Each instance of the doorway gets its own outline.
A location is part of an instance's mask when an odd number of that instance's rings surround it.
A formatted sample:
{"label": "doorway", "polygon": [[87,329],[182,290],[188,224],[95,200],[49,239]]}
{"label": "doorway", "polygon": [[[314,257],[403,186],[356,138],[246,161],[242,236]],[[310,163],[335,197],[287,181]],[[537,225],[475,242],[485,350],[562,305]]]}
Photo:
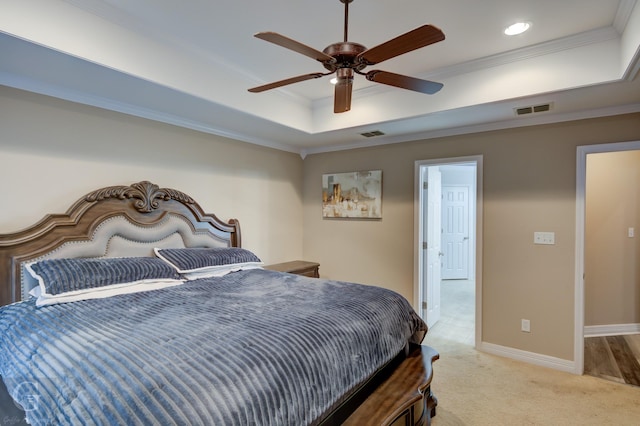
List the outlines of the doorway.
{"label": "doorway", "polygon": [[587,170],[587,155],[592,154],[640,150],[640,140],[628,142],[583,146],[577,147],[576,190],[576,256],[575,279],[575,315],[574,322],[575,326],[574,335],[574,373],[580,375],[584,373],[585,318],[585,251],[586,217],[586,192]]}
{"label": "doorway", "polygon": [[460,342],[474,346],[481,342],[481,274],[477,267],[480,263],[481,223],[481,196],[482,156],[467,157],[421,161],[416,162],[415,229],[416,250],[415,257],[414,288],[417,310],[431,329],[439,335],[446,335]]}

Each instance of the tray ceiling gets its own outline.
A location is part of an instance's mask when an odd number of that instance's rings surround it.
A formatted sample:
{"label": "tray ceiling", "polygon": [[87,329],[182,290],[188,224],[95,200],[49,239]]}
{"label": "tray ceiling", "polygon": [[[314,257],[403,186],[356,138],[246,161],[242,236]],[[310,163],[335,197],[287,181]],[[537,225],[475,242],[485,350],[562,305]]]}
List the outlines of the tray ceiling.
{"label": "tray ceiling", "polygon": [[[248,93],[247,88],[298,75],[323,71],[322,65],[314,60],[253,37],[259,31],[275,31],[319,50],[343,39],[343,5],[340,1],[282,0],[209,1],[132,0],[4,0],[0,23],[0,84],[302,154],[470,132],[640,111],[639,53],[640,43],[640,9],[635,0],[453,0],[445,2],[409,0],[391,2],[355,0],[350,5],[349,40],[371,47],[426,23],[440,27],[447,39],[382,63],[375,68],[445,83],[443,89],[433,96],[369,82],[356,75],[351,112],[333,114],[333,88],[327,76],[259,94]],[[506,26],[521,19],[533,23],[529,32],[509,38],[501,32]],[[549,111],[518,115],[516,109],[549,104]],[[361,133],[371,133],[381,134],[368,138]]]}

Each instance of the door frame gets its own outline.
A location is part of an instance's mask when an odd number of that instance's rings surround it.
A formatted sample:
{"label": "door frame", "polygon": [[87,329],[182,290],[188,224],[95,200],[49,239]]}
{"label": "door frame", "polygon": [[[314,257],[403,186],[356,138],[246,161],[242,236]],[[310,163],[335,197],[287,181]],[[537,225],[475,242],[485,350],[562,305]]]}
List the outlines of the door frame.
{"label": "door frame", "polygon": [[586,163],[588,154],[640,150],[640,140],[623,142],[581,146],[577,146],[576,175],[576,216],[575,269],[574,312],[574,373],[580,375],[584,374],[584,321],[585,301],[584,297],[585,249],[586,186]]}
{"label": "door frame", "polygon": [[476,183],[475,224],[475,308],[475,348],[481,347],[482,339],[482,266],[483,196],[482,192],[483,184],[483,155],[474,155],[470,156],[432,159],[415,161],[414,170],[414,283],[414,308],[417,312],[421,312],[422,284],[421,280],[422,268],[422,248],[420,243],[422,232],[423,221],[421,215],[420,195],[422,190],[421,183],[421,169],[426,166],[451,165],[465,163],[474,163],[476,167]]}

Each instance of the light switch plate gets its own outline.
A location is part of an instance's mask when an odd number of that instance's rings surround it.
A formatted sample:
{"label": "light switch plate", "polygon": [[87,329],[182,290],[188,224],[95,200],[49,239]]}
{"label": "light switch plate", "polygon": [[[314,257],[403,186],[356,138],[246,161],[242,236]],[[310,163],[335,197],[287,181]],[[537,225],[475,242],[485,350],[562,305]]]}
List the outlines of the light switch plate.
{"label": "light switch plate", "polygon": [[555,233],[553,232],[534,232],[534,244],[550,245],[554,245],[555,243]]}

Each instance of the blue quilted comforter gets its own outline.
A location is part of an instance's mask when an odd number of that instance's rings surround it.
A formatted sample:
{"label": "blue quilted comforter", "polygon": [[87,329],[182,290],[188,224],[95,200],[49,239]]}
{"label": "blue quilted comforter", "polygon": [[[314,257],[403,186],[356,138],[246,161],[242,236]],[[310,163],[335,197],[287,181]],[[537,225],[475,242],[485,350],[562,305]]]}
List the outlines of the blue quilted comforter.
{"label": "blue quilted comforter", "polygon": [[33,299],[0,308],[0,372],[12,397],[22,405],[31,424],[166,425],[297,425],[318,423],[368,377],[396,356],[408,342],[420,343],[428,329],[403,297],[391,291],[375,287],[316,279],[258,269],[233,273],[221,278],[202,279],[165,289],[36,308]]}

